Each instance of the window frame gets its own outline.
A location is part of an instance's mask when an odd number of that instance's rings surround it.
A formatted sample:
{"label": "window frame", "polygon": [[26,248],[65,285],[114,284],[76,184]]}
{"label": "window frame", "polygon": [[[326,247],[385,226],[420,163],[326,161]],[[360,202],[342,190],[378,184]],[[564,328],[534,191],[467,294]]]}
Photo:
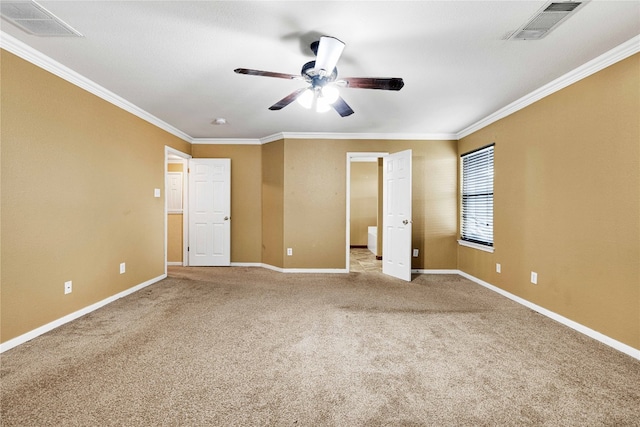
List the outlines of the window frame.
{"label": "window frame", "polygon": [[[460,213],[460,231],[458,243],[461,245],[489,252],[494,252],[494,215],[495,181],[495,143],[491,143],[460,155]],[[465,158],[474,154],[479,154],[484,151],[491,153],[489,158],[491,169],[490,192],[486,191],[482,192],[478,190],[474,193],[465,190]],[[484,239],[477,237],[482,233],[487,231],[481,230],[471,236],[464,231],[468,229],[465,218],[468,218],[468,213],[465,215],[465,199],[470,197],[480,199],[490,195],[490,201],[484,204],[490,203],[490,237]],[[476,177],[470,177],[476,179],[476,187],[486,187],[487,183],[482,181],[478,172],[476,170]],[[488,160],[478,158],[478,162],[484,162]],[[466,179],[467,181],[471,178],[467,175]],[[486,210],[489,206],[482,206]]]}

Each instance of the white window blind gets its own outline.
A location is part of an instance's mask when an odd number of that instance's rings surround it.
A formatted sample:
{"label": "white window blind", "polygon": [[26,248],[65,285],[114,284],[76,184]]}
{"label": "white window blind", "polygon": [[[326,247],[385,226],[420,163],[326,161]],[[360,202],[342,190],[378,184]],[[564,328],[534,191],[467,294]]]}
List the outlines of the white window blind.
{"label": "white window blind", "polygon": [[462,170],[461,235],[462,240],[493,247],[493,204],[494,182],[494,144],[461,156]]}

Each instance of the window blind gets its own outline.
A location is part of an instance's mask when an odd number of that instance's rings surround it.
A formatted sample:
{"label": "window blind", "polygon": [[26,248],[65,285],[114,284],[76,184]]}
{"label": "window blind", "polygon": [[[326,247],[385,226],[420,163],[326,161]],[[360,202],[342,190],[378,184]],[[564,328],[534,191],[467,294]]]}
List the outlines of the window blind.
{"label": "window blind", "polygon": [[493,246],[493,215],[494,171],[494,144],[461,156],[462,170],[461,239],[467,241],[489,246]]}

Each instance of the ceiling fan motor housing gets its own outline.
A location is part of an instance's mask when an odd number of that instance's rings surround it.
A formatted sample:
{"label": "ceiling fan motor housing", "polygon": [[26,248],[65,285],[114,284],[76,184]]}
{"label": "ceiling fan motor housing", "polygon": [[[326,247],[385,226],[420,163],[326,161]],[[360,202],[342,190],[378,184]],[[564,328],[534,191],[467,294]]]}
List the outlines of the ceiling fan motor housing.
{"label": "ceiling fan motor housing", "polygon": [[332,73],[328,75],[322,75],[317,73],[315,69],[315,61],[310,61],[303,65],[301,70],[301,74],[306,81],[310,83],[314,87],[322,87],[328,83],[335,81],[337,74],[337,67],[333,69]]}

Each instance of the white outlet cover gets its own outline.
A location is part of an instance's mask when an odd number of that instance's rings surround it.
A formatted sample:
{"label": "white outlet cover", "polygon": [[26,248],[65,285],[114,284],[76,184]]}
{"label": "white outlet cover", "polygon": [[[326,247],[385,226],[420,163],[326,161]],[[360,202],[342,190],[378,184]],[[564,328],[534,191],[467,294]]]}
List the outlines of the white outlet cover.
{"label": "white outlet cover", "polygon": [[161,190],[157,188],[155,189],[154,190],[154,197],[158,198],[161,197]]}
{"label": "white outlet cover", "polygon": [[496,264],[496,271],[497,273],[501,273],[501,264],[497,263]]}
{"label": "white outlet cover", "polygon": [[292,256],[292,248],[287,248],[287,254],[288,256]]}
{"label": "white outlet cover", "polygon": [[418,257],[419,251],[419,249],[413,249],[413,257]]}

